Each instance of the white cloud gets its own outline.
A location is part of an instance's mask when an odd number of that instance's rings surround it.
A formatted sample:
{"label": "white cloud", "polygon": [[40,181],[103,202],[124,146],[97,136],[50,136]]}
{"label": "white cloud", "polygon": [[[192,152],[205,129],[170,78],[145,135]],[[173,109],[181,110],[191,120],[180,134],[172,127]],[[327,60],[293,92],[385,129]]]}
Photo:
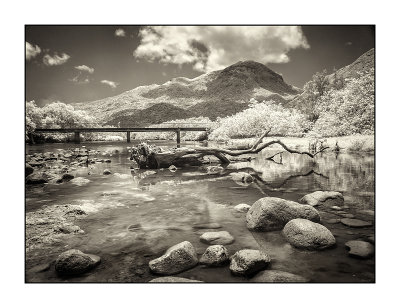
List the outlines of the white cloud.
{"label": "white cloud", "polygon": [[68,54],[64,53],[61,54],[61,56],[56,53],[54,53],[54,56],[49,56],[51,55],[47,54],[43,57],[43,63],[48,66],[52,66],[61,65],[67,62],[70,57]]}
{"label": "white cloud", "polygon": [[86,84],[90,83],[90,81],[89,77],[82,76],[82,72],[79,72],[78,75],[77,75],[71,79],[67,79],[70,81],[76,84]]}
{"label": "white cloud", "polygon": [[120,84],[118,83],[113,81],[105,80],[101,80],[100,82],[109,86],[114,89]]}
{"label": "white cloud", "polygon": [[85,65],[78,65],[80,66],[75,66],[75,70],[76,68],[77,70],[86,72],[90,74],[93,74],[94,70],[94,68],[91,68]]}
{"label": "white cloud", "polygon": [[254,60],[265,64],[270,63],[285,63],[289,61],[288,53],[291,49],[300,48],[310,48],[300,26],[296,26],[151,26],[140,29],[139,35],[141,40],[139,45],[133,54],[137,58],[143,58],[149,61],[158,61],[162,63],[172,63],[181,65],[186,63],[191,64],[196,71],[210,71],[220,69],[242,60]]}
{"label": "white cloud", "polygon": [[123,30],[125,29],[119,28],[115,30],[115,36],[120,37],[125,37],[126,35],[125,31]]}
{"label": "white cloud", "polygon": [[33,45],[28,42],[26,42],[26,60],[29,60],[36,57],[41,51],[41,48],[37,45]]}

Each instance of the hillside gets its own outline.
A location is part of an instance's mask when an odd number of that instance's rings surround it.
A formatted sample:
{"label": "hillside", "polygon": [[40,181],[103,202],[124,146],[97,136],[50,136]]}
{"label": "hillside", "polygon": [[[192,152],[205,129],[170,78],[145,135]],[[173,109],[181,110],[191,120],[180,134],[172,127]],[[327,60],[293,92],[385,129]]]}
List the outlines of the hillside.
{"label": "hillside", "polygon": [[[375,52],[374,48],[373,48],[363,54],[352,63],[344,67],[337,70],[336,73],[337,78],[341,78],[345,81],[351,78],[359,77],[360,72],[362,75],[366,73],[370,74],[374,68],[375,64]],[[302,107],[305,103],[306,96],[304,92],[291,100],[286,106],[289,107],[300,108],[298,109],[303,110]],[[334,79],[335,72],[331,74],[326,76],[331,84]]]}
{"label": "hillside", "polygon": [[[336,71],[337,76],[344,78],[344,79],[358,77],[358,73],[361,72],[365,72],[369,71],[374,68],[375,62],[375,49],[373,48],[366,52],[358,58],[352,63]],[[330,74],[328,78],[332,79],[334,74]]]}
{"label": "hillside", "polygon": [[286,102],[293,99],[300,91],[300,90],[286,83],[281,76],[260,63],[252,61],[241,61],[222,70],[211,72],[192,79],[181,77],[175,78],[161,85],[142,86],[125,92],[119,95],[91,102],[77,103],[73,104],[75,108],[87,111],[102,122],[115,125],[119,123],[123,125],[144,125],[155,124],[174,119],[202,116],[214,119],[234,114],[247,108],[249,99],[254,98],[260,101],[272,99],[278,102]]}

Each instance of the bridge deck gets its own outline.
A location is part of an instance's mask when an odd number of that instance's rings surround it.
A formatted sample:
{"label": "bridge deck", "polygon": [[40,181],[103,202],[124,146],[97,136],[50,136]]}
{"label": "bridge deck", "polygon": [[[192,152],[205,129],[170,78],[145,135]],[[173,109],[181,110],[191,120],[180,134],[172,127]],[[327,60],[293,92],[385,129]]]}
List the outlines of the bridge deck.
{"label": "bridge deck", "polygon": [[130,132],[160,132],[165,131],[176,132],[177,138],[177,147],[181,146],[180,145],[180,131],[207,131],[210,129],[203,127],[125,127],[111,128],[107,128],[101,127],[103,128],[67,128],[47,129],[41,128],[35,129],[35,132],[50,133],[75,133],[75,142],[80,144],[80,133],[85,132],[127,132],[127,142],[130,143]]}
{"label": "bridge deck", "polygon": [[174,132],[179,131],[207,131],[209,128],[201,127],[135,127],[113,128],[105,128],[67,128],[48,129],[39,128],[34,130],[37,132],[49,132],[47,133],[54,132],[69,133],[80,132],[151,132],[170,131]]}

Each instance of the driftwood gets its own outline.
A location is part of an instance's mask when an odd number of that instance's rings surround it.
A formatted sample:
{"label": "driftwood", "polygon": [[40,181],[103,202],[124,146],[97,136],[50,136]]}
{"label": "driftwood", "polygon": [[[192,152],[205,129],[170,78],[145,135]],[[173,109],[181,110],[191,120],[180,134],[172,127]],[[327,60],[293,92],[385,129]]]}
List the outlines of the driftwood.
{"label": "driftwood", "polygon": [[[270,130],[268,130],[259,138],[251,148],[243,150],[234,150],[212,147],[180,148],[172,149],[164,152],[158,147],[142,143],[131,149],[131,160],[135,160],[138,165],[141,169],[150,169],[167,168],[172,165],[177,166],[181,166],[200,165],[206,162],[202,157],[211,155],[217,157],[221,163],[226,165],[230,163],[230,160],[225,155],[238,156],[246,154],[255,154],[274,144],[278,144],[285,150],[290,153],[294,153],[308,156],[314,158],[319,153],[323,151],[329,147],[322,148],[319,152],[313,153],[303,151],[301,152],[290,148],[279,140],[273,140],[262,144],[263,138],[267,137]],[[283,153],[279,152],[266,159],[272,160],[274,156]]]}

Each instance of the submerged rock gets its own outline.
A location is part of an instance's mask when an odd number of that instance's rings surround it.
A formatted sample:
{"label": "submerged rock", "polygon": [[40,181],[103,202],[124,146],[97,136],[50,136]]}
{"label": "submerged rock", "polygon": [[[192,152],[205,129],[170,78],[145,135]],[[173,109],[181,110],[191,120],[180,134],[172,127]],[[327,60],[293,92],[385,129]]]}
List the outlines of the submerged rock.
{"label": "submerged rock", "polygon": [[212,222],[208,223],[201,223],[193,225],[193,228],[196,229],[218,229],[223,227],[218,223]]}
{"label": "submerged rock", "polygon": [[247,227],[251,230],[266,231],[280,230],[291,220],[297,218],[302,218],[317,222],[321,221],[318,211],[309,205],[305,205],[295,202],[273,197],[266,197],[258,200],[252,205],[246,216]]}
{"label": "submerged rock", "polygon": [[61,178],[56,181],[57,183],[61,183],[70,181],[70,180],[74,179],[74,176],[70,174],[66,173],[64,174],[63,174]]}
{"label": "submerged rock", "polygon": [[249,174],[245,172],[238,172],[234,173],[231,173],[230,175],[232,179],[233,180],[237,182],[248,183],[252,183],[254,180],[254,178]]}
{"label": "submerged rock", "polygon": [[33,167],[28,164],[26,164],[25,167],[25,176],[28,176],[34,172],[34,171]]}
{"label": "submerged rock", "polygon": [[258,282],[279,283],[284,283],[293,282],[300,283],[309,282],[309,280],[302,276],[294,274],[287,272],[276,270],[264,270],[266,271],[262,271],[255,276],[249,281],[252,282]]}
{"label": "submerged rock", "polygon": [[219,166],[207,166],[206,168],[206,172],[209,174],[217,174],[223,171],[224,169],[223,167]]}
{"label": "submerged rock", "polygon": [[230,244],[234,242],[234,238],[229,232],[225,231],[217,231],[215,232],[207,232],[201,235],[200,237],[200,241],[210,244],[216,244],[225,245]]}
{"label": "submerged rock", "polygon": [[44,264],[42,264],[35,266],[32,268],[28,270],[28,272],[33,273],[38,273],[46,271],[50,269],[50,264],[48,263]]}
{"label": "submerged rock", "polygon": [[101,260],[99,256],[84,253],[79,250],[71,249],[59,255],[56,260],[55,264],[55,268],[57,272],[63,275],[76,275],[84,273],[90,270],[99,264]]}
{"label": "submerged rock", "polygon": [[194,280],[180,277],[166,276],[165,277],[161,277],[150,280],[149,282],[154,283],[189,283],[204,282],[199,280]]}
{"label": "submerged rock", "polygon": [[149,262],[149,266],[152,272],[159,274],[169,275],[178,273],[184,271],[193,267],[197,265],[198,261],[195,249],[191,243],[187,241],[185,241],[171,247],[167,250],[165,254],[160,257]]}
{"label": "submerged rock", "polygon": [[213,245],[208,247],[200,259],[199,264],[204,264],[208,266],[219,266],[223,265],[227,262],[229,261],[229,255],[227,249],[222,245]]}
{"label": "submerged rock", "polygon": [[314,192],[306,195],[302,197],[299,201],[306,204],[313,206],[322,206],[320,205],[329,206],[341,206],[344,204],[344,200],[343,196],[340,192],[330,191],[316,191]]}
{"label": "submerged rock", "polygon": [[106,168],[103,172],[103,175],[110,175],[111,173],[111,171],[107,169]]}
{"label": "submerged rock", "polygon": [[66,224],[59,226],[55,228],[55,231],[67,234],[74,233],[84,233],[84,232],[79,226],[73,225]]}
{"label": "submerged rock", "polygon": [[329,219],[325,222],[331,224],[335,224],[340,222],[340,219]]}
{"label": "submerged rock", "polygon": [[171,172],[175,172],[177,169],[177,167],[173,165],[169,166],[168,168]]}
{"label": "submerged rock", "polygon": [[353,240],[345,243],[345,245],[349,250],[349,256],[351,256],[361,258],[367,258],[371,257],[374,253],[374,247],[371,243],[359,240]]}
{"label": "submerged rock", "polygon": [[82,186],[87,184],[91,181],[90,180],[82,177],[79,177],[72,179],[70,182],[75,185],[80,186]]}
{"label": "submerged rock", "polygon": [[372,226],[372,223],[370,222],[365,221],[357,219],[347,218],[343,218],[342,220],[341,218],[341,223],[347,226],[358,228],[364,227],[368,227]]}
{"label": "submerged rock", "polygon": [[345,218],[354,218],[355,216],[353,214],[349,213],[341,213],[343,214],[338,214],[341,216]]}
{"label": "submerged rock", "polygon": [[232,257],[230,267],[231,272],[235,275],[240,275],[247,276],[252,275],[262,270],[267,268],[271,261],[271,259],[269,255],[259,250],[246,249],[236,252]]}
{"label": "submerged rock", "polygon": [[336,242],[335,238],[329,230],[324,226],[320,224],[310,221],[306,219],[302,219],[298,218],[290,221],[286,224],[283,230],[283,234],[289,243],[296,248],[313,249],[321,250],[329,247],[334,245]]}
{"label": "submerged rock", "polygon": [[26,177],[26,184],[43,184],[48,182],[47,177],[42,173],[35,172]]}
{"label": "submerged rock", "polygon": [[239,204],[234,207],[235,212],[236,211],[239,212],[244,213],[248,212],[251,207],[250,205],[246,204]]}

